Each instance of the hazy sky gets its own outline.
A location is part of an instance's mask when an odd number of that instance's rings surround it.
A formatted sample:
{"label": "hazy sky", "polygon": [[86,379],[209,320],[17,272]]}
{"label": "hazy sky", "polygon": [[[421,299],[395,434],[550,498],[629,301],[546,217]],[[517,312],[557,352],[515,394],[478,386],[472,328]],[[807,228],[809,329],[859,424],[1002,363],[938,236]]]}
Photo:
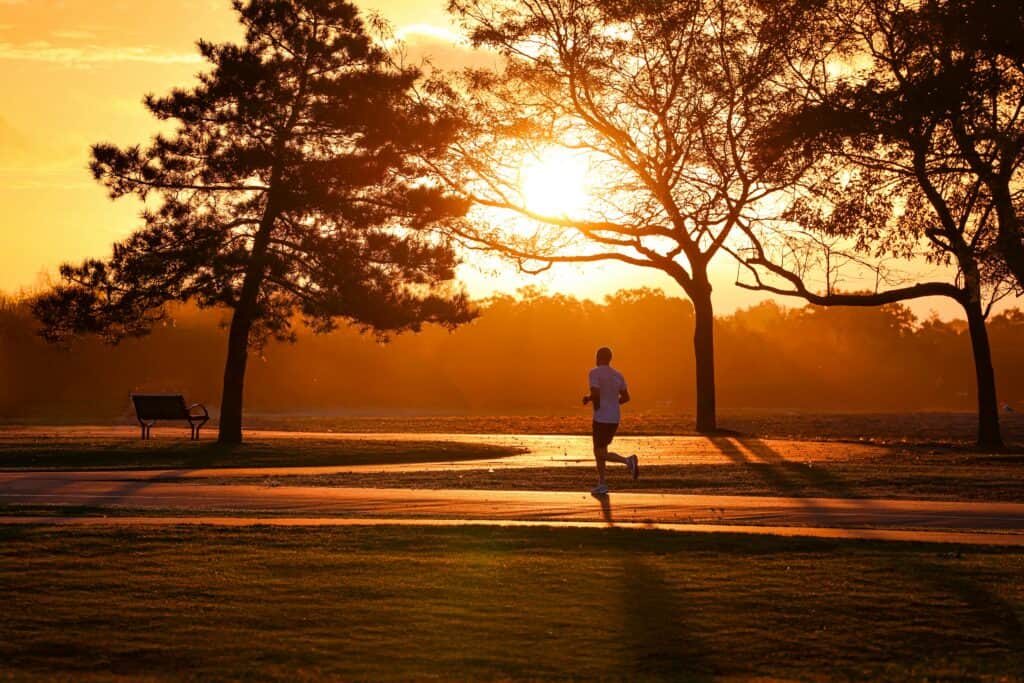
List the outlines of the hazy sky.
{"label": "hazy sky", "polygon": [[[35,287],[63,261],[108,255],[111,244],[138,226],[139,205],[126,198],[112,203],[87,171],[88,145],[102,140],[123,144],[144,142],[155,130],[154,121],[140,104],[143,94],[188,84],[201,65],[194,47],[195,39],[226,40],[240,35],[228,0],[0,0],[0,189],[0,292]],[[474,294],[482,297],[495,289],[510,291],[524,284],[537,284],[576,295],[597,296],[625,287],[660,284],[673,294],[682,294],[674,284],[649,272],[611,264],[588,267],[585,272],[562,266],[538,278],[518,277],[490,266],[465,268],[462,275]],[[444,40],[455,31],[444,10],[444,0],[363,0],[358,4],[389,19],[418,54],[427,53],[442,67],[478,58]],[[759,299],[732,286],[736,268],[723,262],[716,274],[716,305],[722,314]],[[920,315],[934,308],[945,317],[955,314],[955,307],[937,299],[914,305]]]}

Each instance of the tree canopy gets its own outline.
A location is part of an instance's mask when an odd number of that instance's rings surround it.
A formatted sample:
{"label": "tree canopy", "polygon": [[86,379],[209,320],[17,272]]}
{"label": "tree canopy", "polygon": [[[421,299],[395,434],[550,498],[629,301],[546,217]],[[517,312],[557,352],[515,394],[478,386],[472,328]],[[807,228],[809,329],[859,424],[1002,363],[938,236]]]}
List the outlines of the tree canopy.
{"label": "tree canopy", "polygon": [[459,125],[411,94],[421,72],[397,63],[369,34],[355,6],[342,0],[236,0],[233,5],[246,34],[242,44],[198,42],[199,51],[210,67],[194,86],[144,98],[146,107],[158,119],[173,124],[173,133],[157,135],[148,146],[94,145],[90,169],[115,199],[131,194],[145,200],[144,227],[114,247],[113,258],[63,266],[61,284],[34,304],[49,339],[87,332],[101,333],[112,340],[148,332],[165,314],[167,302],[192,300],[201,305],[233,308],[221,416],[221,441],[241,440],[241,403],[247,348],[267,336],[290,337],[294,310],[316,329],[329,331],[340,318],[380,332],[415,330],[426,321],[455,325],[474,317],[466,296],[452,283],[457,259],[449,244],[430,228],[465,214],[466,203],[424,180],[425,160],[445,149]]}
{"label": "tree canopy", "polygon": [[[979,443],[1001,446],[994,376],[984,320],[993,302],[1011,293],[1014,284],[1000,249],[1004,233],[997,194],[991,182],[969,165],[960,139],[965,121],[954,109],[965,105],[968,90],[984,98],[985,79],[975,72],[968,78],[944,61],[952,48],[948,18],[939,16],[950,7],[938,2],[911,3],[870,0],[861,4],[829,3],[814,13],[819,28],[808,41],[793,46],[794,85],[803,103],[796,111],[781,114],[764,143],[767,154],[789,156],[812,169],[792,191],[796,198],[781,222],[750,236],[752,245],[743,261],[754,281],[748,288],[798,296],[818,305],[877,305],[924,296],[948,296],[962,305],[970,325],[979,390]],[[838,262],[875,275],[875,291],[865,293],[837,291]],[[887,263],[892,260],[923,260],[937,267],[933,273],[912,276],[919,281],[909,287]],[[1021,114],[999,112],[1009,94],[1003,84],[991,92],[1001,104],[992,107],[992,122]]]}
{"label": "tree canopy", "polygon": [[[784,47],[790,33],[801,30],[801,9],[779,13],[768,3],[731,0],[622,2],[609,0],[452,0],[450,10],[464,22],[475,44],[497,51],[505,59],[503,69],[468,74],[469,103],[461,109],[471,123],[456,147],[456,163],[446,174],[482,212],[458,234],[470,245],[497,251],[518,261],[523,269],[535,271],[557,264],[614,260],[667,273],[686,293],[696,308],[695,352],[697,356],[698,429],[715,430],[713,313],[708,266],[743,220],[762,213],[778,189],[793,180],[780,172],[771,178],[758,162],[755,144],[762,130],[788,102],[776,80],[786,72]],[[553,148],[587,166],[587,204],[573,211],[532,207],[522,185],[531,165]],[[789,167],[787,176],[799,175],[799,168]]]}

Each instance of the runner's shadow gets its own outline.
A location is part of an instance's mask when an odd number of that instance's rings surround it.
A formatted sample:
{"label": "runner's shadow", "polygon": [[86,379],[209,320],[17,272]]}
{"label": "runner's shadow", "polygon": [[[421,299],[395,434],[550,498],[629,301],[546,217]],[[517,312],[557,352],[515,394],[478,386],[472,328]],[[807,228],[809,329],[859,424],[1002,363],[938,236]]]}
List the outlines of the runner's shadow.
{"label": "runner's shadow", "polygon": [[600,503],[602,516],[605,522],[609,526],[614,526],[614,522],[610,502],[610,496],[607,494],[600,495],[596,494],[591,494],[593,498],[595,498]]}

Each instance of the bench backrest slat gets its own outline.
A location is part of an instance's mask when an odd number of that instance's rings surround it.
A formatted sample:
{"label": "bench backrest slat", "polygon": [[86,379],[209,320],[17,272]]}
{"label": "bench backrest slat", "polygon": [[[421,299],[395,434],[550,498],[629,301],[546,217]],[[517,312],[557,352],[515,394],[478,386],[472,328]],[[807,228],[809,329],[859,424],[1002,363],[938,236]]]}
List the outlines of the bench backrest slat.
{"label": "bench backrest slat", "polygon": [[140,419],[146,420],[187,419],[188,415],[188,408],[182,394],[132,394],[131,396],[137,414]]}

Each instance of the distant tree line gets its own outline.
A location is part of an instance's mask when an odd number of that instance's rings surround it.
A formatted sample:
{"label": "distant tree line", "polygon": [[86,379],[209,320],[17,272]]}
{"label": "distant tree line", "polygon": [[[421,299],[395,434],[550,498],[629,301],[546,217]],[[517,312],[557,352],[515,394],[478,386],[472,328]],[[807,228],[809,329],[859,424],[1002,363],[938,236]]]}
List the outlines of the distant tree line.
{"label": "distant tree line", "polygon": [[[266,413],[386,412],[475,413],[572,413],[597,345],[609,343],[636,396],[634,410],[694,414],[693,356],[680,341],[693,332],[694,312],[689,301],[647,289],[622,291],[599,302],[526,290],[520,298],[501,296],[483,303],[481,317],[451,333],[440,326],[428,326],[418,335],[400,335],[385,345],[349,326],[320,336],[298,325],[299,345],[271,341],[253,361],[245,400],[251,411]],[[975,404],[969,333],[965,321],[920,320],[900,304],[871,308],[782,307],[767,302],[716,320],[719,390],[732,411],[894,411],[971,410]],[[229,311],[182,306],[174,311],[174,323],[159,324],[148,337],[110,346],[92,337],[74,342],[69,351],[44,343],[26,303],[7,298],[0,309],[0,414],[5,420],[110,419],[130,416],[128,397],[130,391],[182,391],[191,399],[217,405]],[[993,316],[989,323],[1000,394],[1004,402],[1024,411],[1024,313],[1015,309]]]}

